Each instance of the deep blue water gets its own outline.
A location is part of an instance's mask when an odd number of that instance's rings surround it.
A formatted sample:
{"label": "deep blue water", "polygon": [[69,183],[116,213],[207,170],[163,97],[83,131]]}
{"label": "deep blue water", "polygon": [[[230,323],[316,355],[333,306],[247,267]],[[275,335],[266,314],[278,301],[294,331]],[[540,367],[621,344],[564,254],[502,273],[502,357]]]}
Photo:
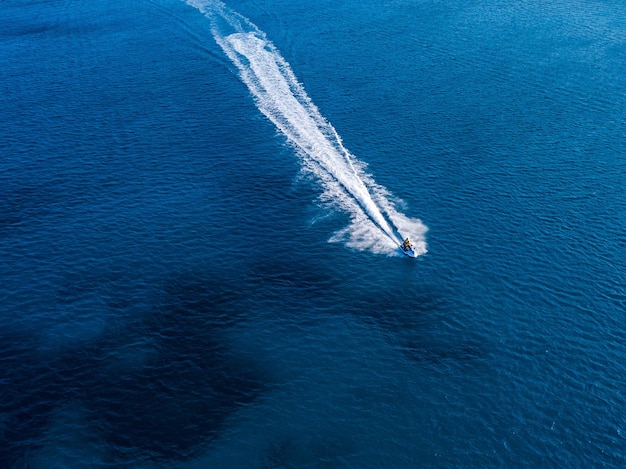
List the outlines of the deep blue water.
{"label": "deep blue water", "polygon": [[[319,467],[626,467],[626,22],[626,5],[618,1],[508,0],[291,2],[239,1],[223,5],[207,0],[102,1],[3,0],[0,4],[0,467],[282,468]],[[415,260],[402,256],[395,244],[408,235],[424,253]]]}

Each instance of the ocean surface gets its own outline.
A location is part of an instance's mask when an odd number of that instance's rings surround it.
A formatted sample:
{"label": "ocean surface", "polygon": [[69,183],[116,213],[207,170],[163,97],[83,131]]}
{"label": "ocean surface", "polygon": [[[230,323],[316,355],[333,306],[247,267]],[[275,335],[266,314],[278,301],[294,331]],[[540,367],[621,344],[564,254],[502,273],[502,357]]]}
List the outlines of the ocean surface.
{"label": "ocean surface", "polygon": [[[189,0],[1,0],[0,5],[0,468],[384,468],[453,467],[626,468],[626,3],[615,0],[349,0],[343,1]],[[397,247],[405,236],[412,240],[419,257],[406,258]]]}

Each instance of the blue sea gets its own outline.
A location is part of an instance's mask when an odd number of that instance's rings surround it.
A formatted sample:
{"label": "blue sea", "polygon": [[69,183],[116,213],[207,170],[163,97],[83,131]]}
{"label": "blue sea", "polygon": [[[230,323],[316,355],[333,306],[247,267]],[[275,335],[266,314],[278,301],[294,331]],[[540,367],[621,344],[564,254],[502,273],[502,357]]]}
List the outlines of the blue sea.
{"label": "blue sea", "polygon": [[[443,467],[626,468],[626,3],[615,0],[321,0],[317,2],[249,0],[2,0],[0,7],[0,468],[426,468]],[[404,257],[398,245],[409,236],[418,258]]]}

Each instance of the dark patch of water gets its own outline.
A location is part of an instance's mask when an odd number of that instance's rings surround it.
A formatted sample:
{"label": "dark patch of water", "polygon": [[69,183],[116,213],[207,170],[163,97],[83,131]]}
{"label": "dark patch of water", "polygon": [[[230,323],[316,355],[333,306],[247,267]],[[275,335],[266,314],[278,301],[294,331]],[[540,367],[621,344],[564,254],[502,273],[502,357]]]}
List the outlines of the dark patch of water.
{"label": "dark patch of water", "polygon": [[[108,444],[108,453],[115,464],[132,464],[140,460],[166,461],[186,459],[217,436],[230,415],[242,405],[249,404],[262,392],[266,384],[253,365],[237,357],[224,339],[225,331],[236,323],[237,314],[235,291],[220,281],[204,281],[182,276],[167,284],[154,309],[144,318],[128,321],[124,330],[118,324],[89,343],[63,349],[55,355],[43,355],[34,340],[5,334],[1,337],[0,364],[1,400],[0,467],[11,467],[23,460],[24,455],[43,446],[53,412],[68,403],[81,403],[91,432]],[[70,280],[59,292],[59,302],[70,302],[95,288],[92,280]]]}

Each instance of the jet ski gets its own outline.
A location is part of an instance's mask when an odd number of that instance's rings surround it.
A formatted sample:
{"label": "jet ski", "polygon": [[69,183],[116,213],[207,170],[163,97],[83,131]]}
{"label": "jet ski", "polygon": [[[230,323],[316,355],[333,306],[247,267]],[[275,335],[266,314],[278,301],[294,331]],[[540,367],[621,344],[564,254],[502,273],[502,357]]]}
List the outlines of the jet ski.
{"label": "jet ski", "polygon": [[413,258],[417,258],[418,256],[413,246],[407,237],[402,244],[400,246],[401,251],[407,256]]}

